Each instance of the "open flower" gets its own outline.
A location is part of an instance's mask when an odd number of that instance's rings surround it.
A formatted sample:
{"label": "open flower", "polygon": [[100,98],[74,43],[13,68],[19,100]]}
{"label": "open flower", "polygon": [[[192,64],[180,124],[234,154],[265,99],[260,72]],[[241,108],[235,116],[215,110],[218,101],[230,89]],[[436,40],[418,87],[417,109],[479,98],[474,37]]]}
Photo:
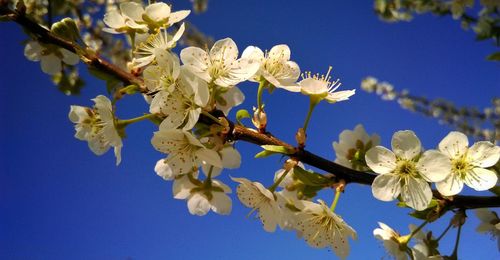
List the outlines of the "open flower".
{"label": "open flower", "polygon": [[180,75],[179,79],[172,92],[163,91],[156,94],[151,103],[151,110],[160,112],[166,116],[160,125],[160,127],[165,129],[182,127],[185,130],[191,130],[198,121],[202,108],[206,106],[209,100],[209,90],[206,83],[190,72],[183,68]]}
{"label": "open flower", "polygon": [[500,249],[500,219],[496,213],[496,212],[484,208],[475,210],[475,211],[476,216],[480,219],[481,223],[479,225],[475,230],[479,233],[487,233],[491,235],[492,237],[497,239],[497,244],[499,251]]}
{"label": "open flower", "polygon": [[180,56],[183,63],[193,73],[209,83],[213,83],[222,87],[230,87],[248,79],[254,75],[260,67],[259,63],[251,59],[246,59],[244,58],[238,59],[238,49],[233,40],[229,38],[226,38],[215,42],[209,53],[197,47],[188,47],[182,50]]}
{"label": "open flower", "polygon": [[219,96],[216,96],[216,103],[217,109],[221,110],[226,116],[227,116],[232,108],[242,104],[245,98],[244,94],[241,91],[238,87],[235,86],[230,88],[225,88],[221,87],[217,89],[222,92]]}
{"label": "open flower", "polygon": [[[151,141],[156,150],[168,154],[167,158],[163,160],[163,164],[167,164],[171,171],[171,177],[173,177],[193,172],[205,161],[206,162],[217,167],[222,167],[222,163],[219,154],[215,151],[208,149],[188,131],[176,129],[170,129],[160,128],[160,130],[154,133],[154,135]],[[167,168],[168,167],[157,163],[155,169],[159,169],[165,172],[168,172]]]}
{"label": "open flower", "polygon": [[[154,93],[163,92],[167,95],[174,90],[177,81],[181,72],[179,58],[174,54],[164,50],[162,50],[157,52],[157,65],[148,66],[143,73],[145,85],[150,93]],[[160,111],[158,107],[151,107],[150,110],[151,113],[159,113]]]}
{"label": "open flower", "polygon": [[256,60],[260,65],[260,69],[251,80],[254,81],[259,81],[261,76],[275,87],[286,89],[295,92],[299,92],[300,88],[295,83],[300,75],[300,68],[296,63],[290,60],[291,51],[287,45],[282,44],[272,47],[269,53],[265,53],[259,48],[254,46],[250,46],[245,49],[242,54],[242,58],[246,58]]}
{"label": "open flower", "polygon": [[190,14],[190,10],[183,10],[175,12],[171,12],[171,8],[168,4],[161,2],[157,2],[159,3],[154,3],[149,5],[145,8],[144,12],[140,18],[146,23],[147,23],[150,28],[168,28],[173,24],[178,22],[186,18]]}
{"label": "open flower", "polygon": [[174,198],[187,200],[187,205],[190,213],[194,215],[202,216],[207,214],[209,210],[222,215],[226,215],[230,214],[232,207],[232,202],[230,198],[227,194],[231,194],[231,189],[223,183],[217,180],[210,179],[203,182],[198,181],[194,176],[190,176],[187,174],[175,179],[173,186],[173,190]]}
{"label": "open flower", "polygon": [[145,32],[147,29],[147,25],[135,22],[138,20],[142,21],[142,14],[144,11],[142,5],[134,2],[124,2],[120,4],[120,11],[116,10],[112,10],[106,13],[102,21],[110,28],[104,28],[103,31],[115,34],[126,33]]}
{"label": "open flower", "polygon": [[264,228],[268,232],[273,232],[276,230],[276,226],[280,223],[281,219],[281,212],[277,202],[272,192],[264,187],[261,183],[256,182],[252,182],[245,178],[232,178],[233,181],[240,183],[237,188],[237,193],[238,197],[243,204],[247,207],[252,208],[252,212],[257,211],[258,216],[262,223]]}
{"label": "open flower", "polygon": [[451,165],[449,159],[444,155],[438,151],[432,150],[427,151],[421,155],[422,148],[420,141],[413,131],[397,131],[392,138],[392,151],[382,146],[376,146],[367,151],[365,158],[368,166],[376,173],[380,174],[375,179],[372,185],[372,192],[375,198],[384,201],[392,201],[401,194],[401,198],[408,206],[417,210],[425,210],[432,199],[432,192],[427,181],[432,182],[438,182],[443,180],[449,176]]}
{"label": "open flower", "polygon": [[341,85],[338,78],[336,81],[331,81],[330,73],[332,69],[331,65],[326,75],[321,75],[317,74],[313,75],[309,72],[307,72],[302,76],[303,78],[298,84],[302,93],[309,96],[314,99],[318,102],[324,99],[331,103],[335,103],[341,101],[348,100],[350,96],[355,95],[355,90],[339,91],[335,92]]}
{"label": "open flower", "polygon": [[439,144],[439,150],[448,157],[451,163],[451,175],[443,181],[436,184],[438,191],[445,196],[451,196],[459,193],[463,188],[464,184],[478,191],[488,190],[496,185],[498,179],[496,173],[485,168],[495,165],[500,158],[500,147],[496,146],[490,142],[486,141],[477,142],[470,148],[467,146],[469,145],[467,136],[462,133],[453,131],[448,134]]}
{"label": "open flower", "polygon": [[373,147],[379,145],[380,141],[380,137],[376,134],[368,135],[364,128],[361,124],[358,124],[353,131],[349,130],[345,130],[340,133],[339,138],[339,142],[333,142],[333,147],[335,151],[336,155],[335,162],[346,167],[361,171],[365,171],[369,170],[369,166],[368,168],[365,161],[365,155],[368,150]]}
{"label": "open flower", "polygon": [[394,257],[397,260],[404,260],[408,259],[406,251],[407,247],[406,243],[402,243],[400,234],[385,224],[378,221],[380,228],[377,228],[372,232],[375,237],[383,242],[384,247],[390,255]]}
{"label": "open flower", "polygon": [[111,101],[105,96],[100,95],[93,99],[92,99],[95,103],[93,108],[72,105],[70,110],[69,119],[76,124],[75,127],[76,132],[75,137],[80,140],[88,141],[89,148],[97,155],[101,155],[107,152],[110,147],[114,147],[117,166],[121,161],[121,155],[122,141],[115,127]]}
{"label": "open flower", "polygon": [[344,259],[348,256],[350,249],[348,238],[357,239],[356,231],[351,227],[338,215],[332,212],[328,206],[323,201],[318,200],[319,204],[308,201],[301,201],[301,211],[297,213],[297,220],[296,227],[300,232],[305,240],[311,247],[318,248],[330,247],[340,259]]}
{"label": "open flower", "polygon": [[54,75],[62,71],[62,63],[70,65],[76,65],[79,61],[79,56],[63,48],[60,48],[54,45],[46,44],[42,44],[37,41],[31,41],[26,44],[24,51],[24,54],[27,59],[33,61],[40,61],[41,68],[43,72],[50,75]]}
{"label": "open flower", "polygon": [[160,62],[157,60],[161,59],[165,52],[170,50],[176,46],[177,42],[182,36],[185,30],[184,22],[176,32],[173,36],[169,35],[166,30],[161,30],[157,33],[149,36],[146,40],[140,43],[139,44],[134,52],[137,56],[132,61],[132,66],[135,68],[140,68],[145,66],[151,63],[156,60],[159,64]]}

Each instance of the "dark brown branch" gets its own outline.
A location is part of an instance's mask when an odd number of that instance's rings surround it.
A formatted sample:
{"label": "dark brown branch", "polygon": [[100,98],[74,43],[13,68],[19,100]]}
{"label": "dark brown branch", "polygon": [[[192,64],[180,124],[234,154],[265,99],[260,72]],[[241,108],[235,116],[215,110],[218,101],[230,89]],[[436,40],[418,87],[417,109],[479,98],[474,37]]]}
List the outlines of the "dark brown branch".
{"label": "dark brown branch", "polygon": [[[369,173],[356,171],[340,165],[305,150],[301,150],[273,136],[250,129],[236,124],[228,137],[231,139],[244,141],[259,145],[279,145],[297,151],[290,156],[298,159],[307,164],[330,173],[334,174],[336,179],[342,179],[349,183],[357,183],[367,185],[371,185],[376,175]],[[11,10],[7,7],[6,2],[0,0],[0,14],[21,25],[31,32],[37,35],[40,40],[56,45],[76,53],[79,47],[75,43],[68,41],[53,34],[49,31],[19,12]],[[500,197],[494,196],[489,197],[479,196],[462,196],[458,195],[451,198],[442,197],[439,193],[435,192],[434,196],[442,201],[452,208],[458,208],[469,209],[487,207],[500,207]],[[85,53],[83,58],[88,60],[87,64],[101,70],[114,76],[122,81],[126,84],[135,84],[144,89],[143,83],[142,79],[104,60],[97,55]],[[203,117],[199,120],[211,120]],[[230,125],[234,125],[230,120]]]}

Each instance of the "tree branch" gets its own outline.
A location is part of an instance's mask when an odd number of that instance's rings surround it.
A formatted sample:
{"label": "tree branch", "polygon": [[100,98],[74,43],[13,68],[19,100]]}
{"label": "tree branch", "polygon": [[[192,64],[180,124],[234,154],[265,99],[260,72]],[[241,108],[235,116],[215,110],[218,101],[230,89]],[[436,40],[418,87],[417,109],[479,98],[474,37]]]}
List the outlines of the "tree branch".
{"label": "tree branch", "polygon": [[[347,183],[357,183],[367,185],[371,185],[376,175],[369,173],[357,171],[335,163],[305,150],[299,149],[267,133],[260,133],[256,130],[250,129],[240,125],[235,125],[229,119],[228,122],[233,126],[228,138],[232,140],[239,140],[259,145],[279,145],[295,151],[290,157],[296,158],[304,163],[325,171],[334,174],[334,178],[338,180],[342,179]],[[4,1],[0,1],[0,14],[21,25],[27,30],[38,36],[41,41],[53,44],[76,53],[80,47],[74,43],[57,36],[30,19],[20,12],[9,9]],[[448,198],[442,196],[438,193],[434,192],[435,197],[445,202],[448,207],[456,208],[470,209],[488,207],[500,207],[500,197],[494,196],[463,196],[459,195]],[[126,84],[135,84],[145,91],[144,84],[142,79],[108,62],[95,54],[85,53],[83,58],[88,60],[87,64],[112,75]],[[202,115],[201,120],[209,120]]]}

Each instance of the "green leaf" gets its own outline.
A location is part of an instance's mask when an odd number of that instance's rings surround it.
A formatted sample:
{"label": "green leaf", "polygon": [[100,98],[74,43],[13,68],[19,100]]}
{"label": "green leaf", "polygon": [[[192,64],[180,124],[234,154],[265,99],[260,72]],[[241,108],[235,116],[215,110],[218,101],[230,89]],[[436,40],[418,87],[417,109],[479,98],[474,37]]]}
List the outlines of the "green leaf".
{"label": "green leaf", "polygon": [[274,154],[278,154],[276,152],[268,151],[269,150],[265,150],[263,151],[262,151],[258,153],[253,157],[258,158],[264,158]]}
{"label": "green leaf", "polygon": [[321,174],[305,170],[300,167],[296,166],[295,168],[294,166],[294,176],[297,178],[306,185],[308,186],[319,187],[324,187],[329,186],[333,184],[333,180],[322,175]]}
{"label": "green leaf", "polygon": [[284,154],[289,155],[289,154],[293,154],[293,151],[290,150],[283,146],[273,145],[261,145],[261,147],[267,151]]}
{"label": "green leaf", "polygon": [[248,111],[244,109],[241,109],[237,111],[236,116],[237,123],[240,125],[244,125],[241,122],[242,119],[247,118],[251,118],[251,117]]}
{"label": "green leaf", "polygon": [[500,52],[496,52],[492,54],[491,54],[486,57],[486,60],[491,61],[500,61]]}

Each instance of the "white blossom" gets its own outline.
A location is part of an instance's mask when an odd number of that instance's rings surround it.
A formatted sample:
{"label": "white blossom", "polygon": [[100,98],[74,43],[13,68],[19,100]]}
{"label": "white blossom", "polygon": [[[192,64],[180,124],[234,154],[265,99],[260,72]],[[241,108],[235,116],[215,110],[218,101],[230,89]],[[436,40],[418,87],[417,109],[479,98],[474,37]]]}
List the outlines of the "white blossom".
{"label": "white blossom", "polygon": [[[151,141],[156,150],[168,154],[167,158],[163,160],[163,164],[168,164],[168,166],[172,172],[168,178],[170,178],[189,173],[194,172],[204,161],[217,167],[222,167],[221,158],[217,152],[206,148],[194,135],[187,131],[176,129],[168,129],[160,128],[160,130],[154,133],[154,135]],[[166,168],[157,164],[154,170],[158,169],[164,172]],[[161,174],[157,171],[159,175]]]}
{"label": "white blossom", "polygon": [[500,219],[497,214],[496,212],[483,208],[480,209],[476,209],[475,212],[476,215],[479,219],[481,221],[479,225],[476,229],[476,232],[481,233],[486,233],[491,235],[492,237],[497,239],[497,246],[500,251]]}
{"label": "white blossom", "polygon": [[276,226],[280,224],[281,220],[281,211],[275,198],[272,192],[264,187],[261,183],[256,182],[252,182],[247,179],[243,178],[232,178],[233,181],[240,183],[237,188],[237,194],[240,201],[247,207],[252,208],[251,214],[253,211],[257,211],[258,216],[262,223],[264,228],[268,232],[273,232],[276,230]]}
{"label": "white blossom", "polygon": [[[181,72],[179,58],[174,54],[164,50],[162,50],[157,52],[158,55],[157,60],[157,65],[153,65],[149,66],[144,70],[143,74],[146,88],[148,89],[149,93],[154,94],[160,92],[165,91],[167,95],[174,90],[176,84],[178,80],[179,76]],[[152,107],[150,110],[151,113],[156,113],[160,112],[159,108]]]}
{"label": "white blossom", "polygon": [[222,92],[218,98],[216,98],[216,107],[220,110],[227,116],[232,108],[242,104],[245,98],[244,94],[241,91],[238,87],[234,86],[235,87],[225,88],[217,88]]}
{"label": "white blossom", "polygon": [[47,44],[42,44],[37,41],[29,41],[26,45],[24,50],[24,54],[27,59],[33,61],[40,61],[41,68],[43,72],[50,75],[54,75],[62,71],[62,63],[70,65],[74,65],[78,64],[79,60],[79,56],[74,53],[62,48],[53,45]]}
{"label": "white blossom", "polygon": [[159,64],[159,59],[162,59],[162,56],[164,56],[166,51],[169,51],[176,46],[177,42],[182,36],[185,30],[185,26],[183,22],[176,32],[173,36],[169,35],[166,30],[161,30],[157,33],[153,34],[148,37],[142,42],[138,44],[134,53],[137,57],[132,60],[132,64],[133,68],[140,68],[145,66],[151,63],[156,60]]}
{"label": "white blossom", "polygon": [[187,130],[192,129],[198,120],[203,108],[208,104],[210,94],[207,84],[187,70],[182,67],[179,79],[172,92],[165,91],[161,91],[156,94],[151,103],[151,111],[159,112],[167,116],[160,125],[160,128],[165,128],[165,129],[182,127],[182,129]]}
{"label": "white blossom", "polygon": [[186,199],[189,212],[194,215],[202,216],[207,214],[209,210],[222,215],[226,215],[230,214],[232,207],[232,202],[230,198],[227,194],[231,194],[231,189],[223,183],[217,180],[209,179],[202,183],[195,179],[196,185],[191,178],[195,178],[194,176],[190,176],[187,174],[179,177],[174,180],[173,189],[174,199]]}
{"label": "white blossom", "polygon": [[147,29],[147,25],[141,23],[137,23],[136,20],[142,21],[142,14],[144,11],[143,6],[139,4],[134,2],[124,2],[120,4],[120,11],[116,10],[111,10],[104,15],[103,22],[110,28],[104,28],[103,31],[110,33],[116,34],[134,32],[145,32]]}
{"label": "white blossom", "polygon": [[297,84],[301,87],[298,90],[304,94],[315,98],[319,101],[324,99],[331,103],[348,100],[350,96],[355,95],[355,90],[336,91],[341,85],[338,78],[336,81],[331,81],[331,77],[330,74],[332,67],[330,67],[326,75],[321,75],[317,74],[313,75],[309,72],[306,72],[302,77],[304,78]]}
{"label": "white blossom", "polygon": [[252,77],[256,73],[259,68],[259,64],[253,60],[244,58],[238,59],[238,49],[233,40],[229,38],[225,38],[216,42],[208,53],[202,49],[195,47],[188,47],[182,50],[180,56],[183,63],[189,70],[207,82],[223,87],[230,87],[235,85]]}
{"label": "white blossom", "polygon": [[190,10],[183,10],[175,12],[171,12],[171,8],[168,4],[161,2],[157,2],[159,3],[154,3],[147,6],[144,11],[142,15],[141,20],[148,24],[152,28],[158,28],[156,27],[167,28],[171,26],[171,25],[180,21],[186,18],[190,14]]}
{"label": "white blossom", "polygon": [[75,125],[76,132],[75,137],[80,140],[87,141],[90,149],[97,155],[101,155],[107,152],[110,147],[114,147],[114,151],[117,165],[121,162],[121,149],[123,145],[114,123],[115,119],[113,114],[111,101],[105,96],[100,95],[93,99],[92,99],[95,103],[93,108],[72,105],[69,114],[69,118]]}
{"label": "white blossom", "polygon": [[260,81],[261,76],[262,77],[274,86],[280,88],[286,89],[290,91],[297,92],[301,90],[295,83],[300,75],[300,68],[296,63],[290,60],[291,53],[289,47],[284,44],[273,46],[270,51],[265,53],[259,48],[254,46],[250,46],[245,49],[242,54],[242,58],[246,58],[256,60],[260,65],[260,69],[251,80],[256,82]]}
{"label": "white blossom", "polygon": [[450,175],[451,164],[446,156],[435,150],[431,150],[427,151],[421,155],[422,148],[419,138],[411,131],[407,130],[405,131],[399,131],[394,134],[392,140],[392,151],[382,146],[376,146],[367,151],[365,158],[367,165],[376,173],[380,174],[375,179],[372,185],[372,192],[375,198],[384,201],[392,201],[401,194],[401,198],[408,206],[417,210],[425,210],[432,199],[432,193],[430,186],[427,182],[438,182],[443,180]]}
{"label": "white blossom", "polygon": [[[210,171],[211,171],[211,175],[212,177],[216,177],[220,175],[221,171],[224,169],[236,169],[240,167],[241,161],[241,156],[239,152],[230,144],[225,146],[220,150],[218,152],[221,158],[222,162],[222,167],[218,167],[205,163],[202,166],[203,171],[206,175]],[[213,168],[210,170],[211,166]]]}
{"label": "white blossom", "polygon": [[335,151],[336,155],[335,162],[346,167],[361,171],[366,171],[370,168],[366,166],[365,157],[365,153],[371,148],[380,144],[380,137],[376,134],[368,135],[364,128],[361,124],[358,124],[353,131],[351,130],[345,130],[340,133],[339,138],[339,142],[333,142],[333,147]]}
{"label": "white blossom", "polygon": [[331,211],[329,207],[322,201],[318,200],[319,204],[308,201],[301,201],[301,205],[300,212],[297,213],[297,220],[296,227],[305,240],[311,247],[318,248],[330,247],[340,259],[344,259],[348,256],[350,249],[348,238],[357,239],[356,231],[351,227],[338,215]]}
{"label": "white blossom", "polygon": [[484,168],[494,166],[500,158],[500,147],[496,146],[490,142],[486,141],[481,141],[477,142],[469,148],[469,144],[467,136],[462,133],[453,131],[448,134],[439,144],[439,150],[451,161],[451,175],[443,181],[436,184],[438,191],[445,196],[451,196],[459,193],[463,188],[464,184],[478,191],[488,190],[496,185],[498,178],[495,172]]}
{"label": "white blossom", "polygon": [[377,228],[373,231],[373,235],[378,239],[382,241],[384,246],[387,252],[397,260],[404,260],[408,259],[406,252],[406,248],[407,248],[406,244],[401,245],[400,237],[401,238],[400,234],[385,224],[378,221],[380,228]]}

